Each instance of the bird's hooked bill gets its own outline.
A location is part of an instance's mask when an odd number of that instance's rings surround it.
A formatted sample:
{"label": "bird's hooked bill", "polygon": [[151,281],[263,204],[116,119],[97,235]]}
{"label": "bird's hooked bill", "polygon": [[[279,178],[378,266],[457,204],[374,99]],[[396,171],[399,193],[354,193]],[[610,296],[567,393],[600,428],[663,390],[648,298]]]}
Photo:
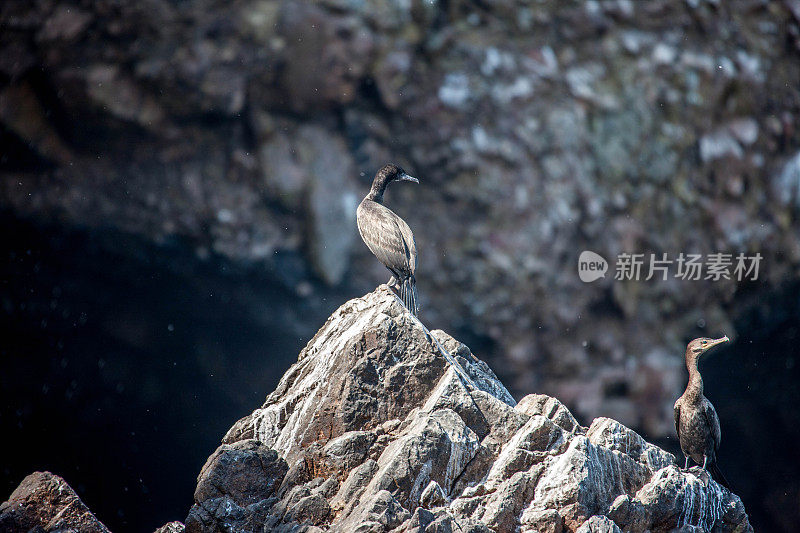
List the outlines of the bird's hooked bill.
{"label": "bird's hooked bill", "polygon": [[724,342],[728,342],[730,339],[726,336],[728,335],[724,335],[724,336],[718,339],[715,339],[710,342],[710,346],[708,347],[714,346],[720,344]]}
{"label": "bird's hooked bill", "polygon": [[402,181],[410,181],[415,183],[419,183],[418,179],[405,173],[403,173],[399,175],[398,179]]}

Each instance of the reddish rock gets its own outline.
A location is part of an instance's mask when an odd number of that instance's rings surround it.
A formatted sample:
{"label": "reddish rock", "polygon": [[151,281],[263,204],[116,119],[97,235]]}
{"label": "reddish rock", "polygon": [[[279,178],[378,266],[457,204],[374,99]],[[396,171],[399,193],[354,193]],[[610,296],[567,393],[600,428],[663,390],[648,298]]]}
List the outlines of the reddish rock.
{"label": "reddish rock", "polygon": [[96,518],[70,486],[62,478],[49,472],[34,472],[25,478],[6,501],[0,504],[0,530],[5,533],[52,532],[108,533],[106,526]]}

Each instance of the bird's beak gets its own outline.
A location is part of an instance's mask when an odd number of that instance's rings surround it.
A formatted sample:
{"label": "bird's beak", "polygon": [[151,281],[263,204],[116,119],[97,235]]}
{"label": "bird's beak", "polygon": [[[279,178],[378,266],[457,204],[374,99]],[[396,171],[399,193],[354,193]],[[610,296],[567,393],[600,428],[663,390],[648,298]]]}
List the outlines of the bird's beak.
{"label": "bird's beak", "polygon": [[727,336],[723,336],[722,338],[712,340],[709,344],[708,348],[710,348],[717,345],[722,343],[727,342],[730,340]]}
{"label": "bird's beak", "polygon": [[399,175],[398,180],[403,181],[410,181],[418,184],[419,183],[418,179],[405,173],[403,173]]}

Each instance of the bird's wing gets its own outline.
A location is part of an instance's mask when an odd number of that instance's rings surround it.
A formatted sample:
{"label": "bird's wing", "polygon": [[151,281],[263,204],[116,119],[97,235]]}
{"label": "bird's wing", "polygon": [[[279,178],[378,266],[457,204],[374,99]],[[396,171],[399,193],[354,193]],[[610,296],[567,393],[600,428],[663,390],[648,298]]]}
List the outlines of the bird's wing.
{"label": "bird's wing", "polygon": [[676,432],[680,439],[680,398],[674,403],[674,420]]}
{"label": "bird's wing", "polygon": [[398,226],[403,237],[403,240],[407,247],[408,261],[408,267],[412,276],[415,272],[416,268],[416,259],[417,255],[415,241],[412,231],[406,222],[401,218],[395,215]]}
{"label": "bird's wing", "polygon": [[721,442],[721,430],[718,416],[711,402],[704,398],[703,407],[703,414],[705,418],[707,426],[710,430],[714,445],[714,451],[718,450]]}
{"label": "bird's wing", "polygon": [[360,234],[365,243],[375,256],[386,266],[401,273],[413,273],[416,265],[416,253],[413,235],[405,222],[388,208],[374,202],[364,203],[360,206],[357,219]]}

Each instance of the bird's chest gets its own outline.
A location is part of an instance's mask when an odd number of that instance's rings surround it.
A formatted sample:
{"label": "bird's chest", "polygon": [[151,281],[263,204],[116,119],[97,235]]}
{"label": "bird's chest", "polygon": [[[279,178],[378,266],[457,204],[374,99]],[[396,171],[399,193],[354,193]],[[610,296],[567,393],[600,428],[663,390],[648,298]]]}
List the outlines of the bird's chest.
{"label": "bird's chest", "polygon": [[691,454],[704,454],[710,442],[711,437],[706,419],[701,409],[686,409],[682,414],[680,422],[680,442],[682,450]]}

